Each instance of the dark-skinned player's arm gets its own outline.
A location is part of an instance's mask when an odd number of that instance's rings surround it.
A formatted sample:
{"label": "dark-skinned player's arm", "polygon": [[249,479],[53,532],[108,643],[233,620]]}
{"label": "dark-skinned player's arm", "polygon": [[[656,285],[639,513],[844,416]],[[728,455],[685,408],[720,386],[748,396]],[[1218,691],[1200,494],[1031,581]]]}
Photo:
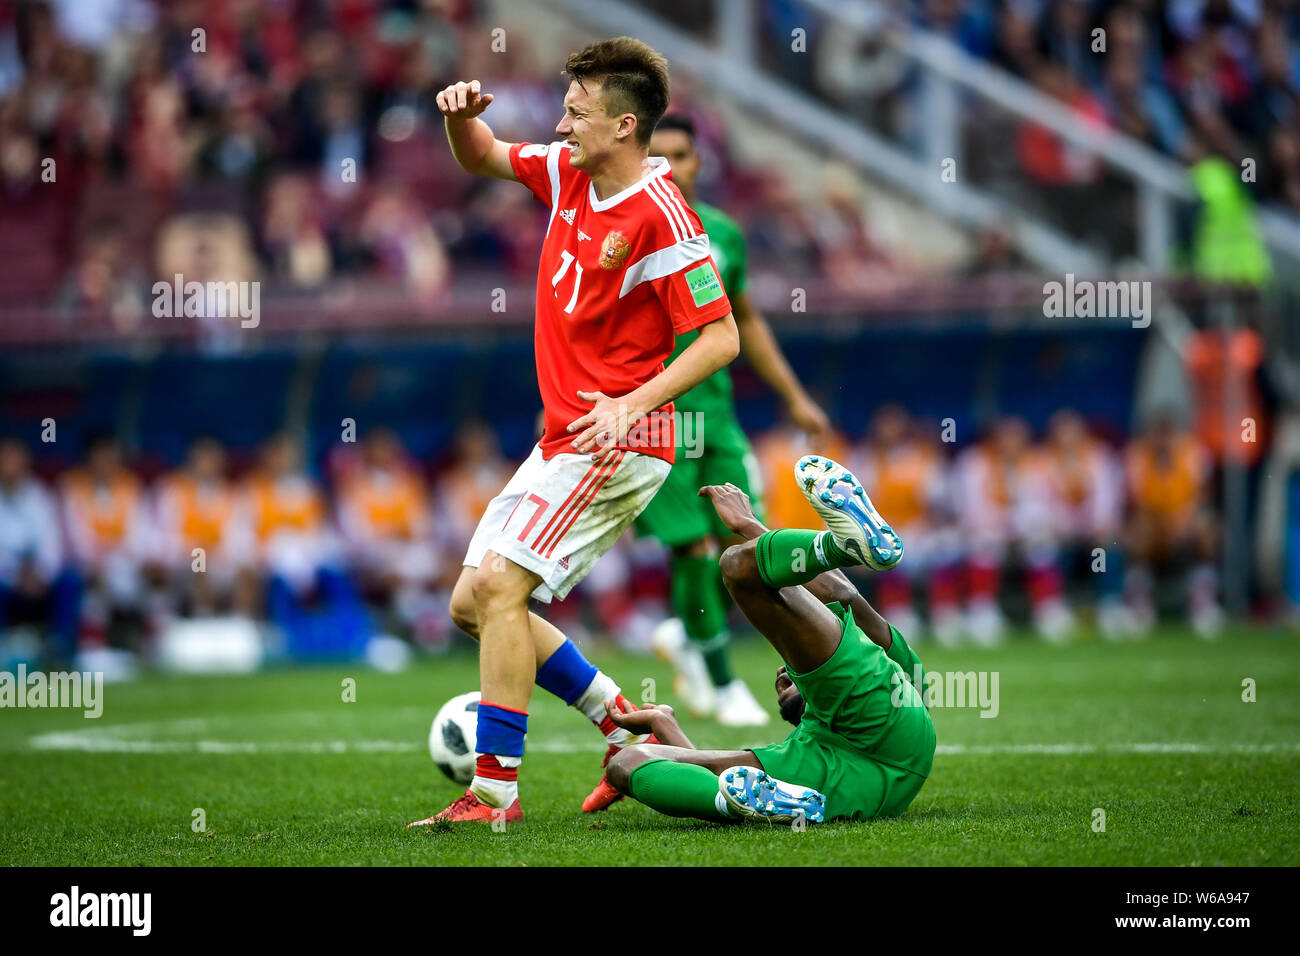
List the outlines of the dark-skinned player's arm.
{"label": "dark-skinned player's arm", "polygon": [[661,744],[692,750],[696,749],[681,729],[674,716],[673,708],[667,705],[655,705],[639,710],[629,703],[633,709],[628,711],[620,710],[616,701],[606,701],[604,706],[608,715],[615,724],[635,734],[653,733]]}
{"label": "dark-skinned player's arm", "polygon": [[453,83],[437,94],[436,102],[445,119],[446,132],[454,157],[465,170],[473,174],[518,181],[508,155],[513,144],[497,140],[488,125],[478,117],[494,99],[493,94],[481,92],[480,81],[475,81]]}
{"label": "dark-skinned player's arm", "polygon": [[648,414],[674,400],[733,361],[739,353],[739,337],[734,316],[729,313],[700,327],[698,337],[663,371],[633,391],[618,397],[610,397],[601,392],[577,392],[581,400],[594,403],[591,411],[569,424],[568,431],[576,434],[571,446],[579,453],[591,452],[596,459],[622,442],[631,428]]}
{"label": "dark-skinned player's arm", "polygon": [[808,437],[811,444],[818,445],[830,437],[830,423],[826,414],[806,392],[784,355],[769,324],[752,304],[747,291],[742,291],[731,297],[742,352],[755,371],[784,401],[790,418]]}
{"label": "dark-skinned player's arm", "polygon": [[[892,633],[887,622],[869,603],[841,570],[835,569],[824,573],[803,585],[812,595],[824,604],[837,602],[850,609],[857,624],[870,639],[885,651],[892,645]],[[720,519],[729,530],[747,540],[755,539],[769,530],[755,515],[749,496],[733,483],[723,485],[703,486],[698,494],[711,500]]]}

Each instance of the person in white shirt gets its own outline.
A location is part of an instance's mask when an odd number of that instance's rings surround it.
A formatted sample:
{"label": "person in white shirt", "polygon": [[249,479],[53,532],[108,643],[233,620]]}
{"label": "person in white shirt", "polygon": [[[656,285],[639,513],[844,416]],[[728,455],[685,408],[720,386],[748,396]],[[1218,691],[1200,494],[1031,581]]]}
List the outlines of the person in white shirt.
{"label": "person in white shirt", "polygon": [[70,589],[62,573],[64,562],[58,514],[53,498],[32,473],[30,452],[21,440],[13,436],[0,439],[0,632],[21,622],[53,628],[51,650],[55,657],[70,658],[76,634],[75,589]]}

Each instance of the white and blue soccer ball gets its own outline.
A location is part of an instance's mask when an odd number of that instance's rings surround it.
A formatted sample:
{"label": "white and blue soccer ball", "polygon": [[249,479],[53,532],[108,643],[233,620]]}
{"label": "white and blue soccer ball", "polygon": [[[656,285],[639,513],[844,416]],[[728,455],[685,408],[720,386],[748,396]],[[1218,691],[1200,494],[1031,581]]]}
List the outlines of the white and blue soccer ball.
{"label": "white and blue soccer ball", "polygon": [[456,696],[443,705],[434,719],[429,733],[429,750],[434,763],[449,779],[462,784],[468,784],[474,775],[476,756],[476,737],[477,713],[481,698],[480,692],[475,691]]}

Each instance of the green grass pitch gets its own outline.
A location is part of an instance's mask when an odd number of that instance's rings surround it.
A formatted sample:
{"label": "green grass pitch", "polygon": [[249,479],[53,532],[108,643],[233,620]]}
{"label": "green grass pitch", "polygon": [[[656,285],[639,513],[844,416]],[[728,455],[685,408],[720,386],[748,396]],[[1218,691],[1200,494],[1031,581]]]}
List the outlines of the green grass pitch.
{"label": "green grass pitch", "polygon": [[[999,672],[999,715],[989,720],[973,709],[935,711],[940,747],[932,777],[905,817],[880,823],[824,825],[801,832],[766,826],[725,826],[670,819],[626,800],[598,817],[581,814],[580,801],[597,779],[602,742],[589,724],[542,692],[534,698],[522,787],[526,821],[499,834],[486,827],[407,830],[402,825],[443,807],[461,791],[436,772],[424,745],[432,715],[444,699],[477,686],[477,658],[461,652],[394,676],[347,668],[272,671],[249,677],[163,678],[107,687],[100,720],[61,710],[0,710],[0,863],[7,865],[744,865],[769,864],[1296,865],[1300,860],[1300,643],[1291,635],[1246,630],[1208,644],[1175,630],[1146,642],[1111,645],[1086,640],[1060,649],[1021,638],[993,651],[917,648],[930,670]],[[660,700],[672,702],[670,673],[659,661],[598,649],[591,656],[637,700],[651,680]],[[769,708],[776,655],[753,637],[737,644],[738,668]],[[696,746],[732,748],[779,738],[783,724],[755,733],[682,719]],[[343,701],[342,683],[355,678],[356,702]],[[1254,681],[1256,702],[1242,701],[1245,679]],[[194,832],[195,809],[202,809],[207,829]]]}

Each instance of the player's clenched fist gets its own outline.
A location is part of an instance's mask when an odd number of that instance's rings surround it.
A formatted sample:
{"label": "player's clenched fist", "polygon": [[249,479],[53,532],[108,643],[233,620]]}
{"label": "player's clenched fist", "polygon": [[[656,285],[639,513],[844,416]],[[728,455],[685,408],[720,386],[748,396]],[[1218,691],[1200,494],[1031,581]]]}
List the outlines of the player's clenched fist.
{"label": "player's clenched fist", "polygon": [[447,87],[437,94],[436,101],[439,109],[445,116],[463,119],[471,119],[481,114],[493,100],[493,95],[489,93],[482,93],[480,82],[476,80],[468,82],[458,82]]}

